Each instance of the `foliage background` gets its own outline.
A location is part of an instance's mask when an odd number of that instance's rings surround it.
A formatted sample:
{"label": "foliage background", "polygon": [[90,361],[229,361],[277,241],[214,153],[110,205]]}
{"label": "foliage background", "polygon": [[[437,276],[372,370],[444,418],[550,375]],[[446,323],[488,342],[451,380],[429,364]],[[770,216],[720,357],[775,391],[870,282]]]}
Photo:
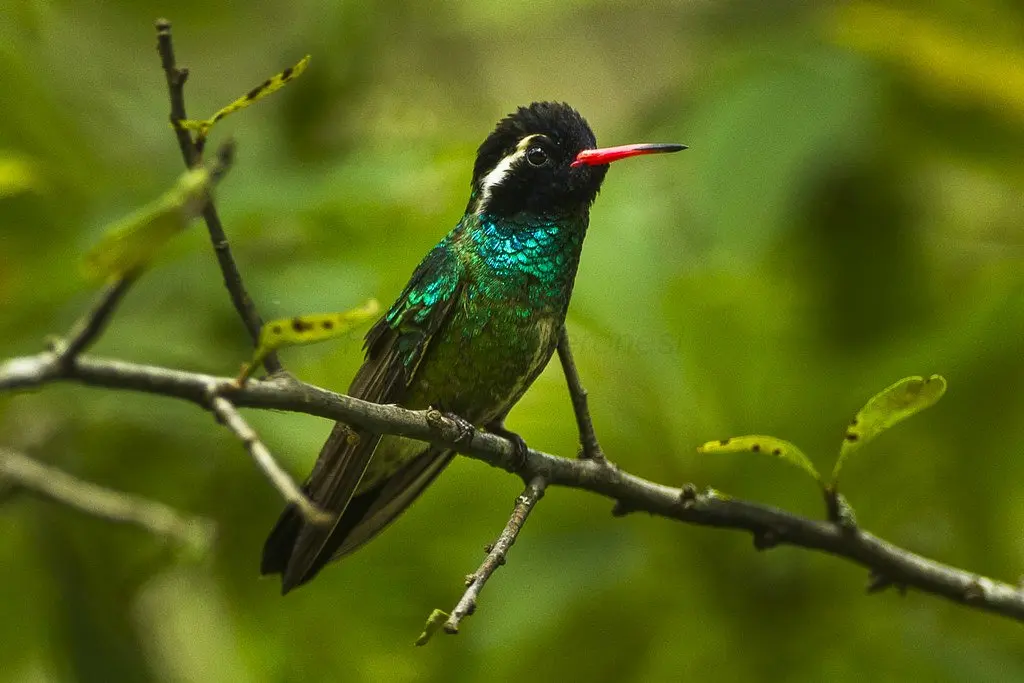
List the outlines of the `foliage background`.
{"label": "foliage background", "polygon": [[[218,196],[246,280],[266,317],[345,309],[372,295],[391,301],[423,253],[456,221],[463,207],[475,147],[502,114],[534,99],[565,99],[585,113],[604,144],[649,140],[687,142],[685,154],[615,166],[596,207],[568,321],[604,448],[626,469],[669,484],[691,481],[814,516],[823,514],[819,495],[798,471],[764,459],[694,454],[704,440],[739,433],[772,433],[798,443],[827,471],[847,420],[868,396],[903,375],[942,372],[951,388],[941,404],[879,439],[845,469],[844,488],[866,528],[929,556],[1012,581],[1023,570],[1024,326],[1024,200],[1024,9],[1008,0],[827,4],[799,2],[412,2],[408,0],[89,3],[1,0],[0,39],[0,355],[34,352],[44,334],[65,329],[93,295],[77,274],[80,256],[107,222],[158,195],[181,171],[151,29],[157,15],[174,20],[179,61],[193,69],[187,89],[191,115],[203,116],[306,53],[314,54],[309,72],[282,93],[223,123],[213,135],[236,135],[240,160]],[[0,681],[246,681],[709,680],[1020,680],[1024,673],[1019,626],[918,594],[863,596],[864,570],[831,558],[785,548],[756,554],[747,535],[697,529],[641,516],[612,519],[607,500],[551,490],[458,638],[441,637],[422,650],[411,645],[432,607],[450,608],[521,488],[516,478],[463,458],[385,536],[285,600],[256,570],[262,541],[281,503],[228,433],[195,408],[156,398],[63,386],[0,400],[0,443],[28,446],[35,455],[91,480],[156,498],[219,522],[219,537],[210,556],[188,561],[153,537],[22,496],[0,509]],[[216,373],[232,373],[248,353],[245,334],[229,306],[203,228],[197,224],[134,289],[97,352]],[[553,364],[509,420],[535,447],[571,456],[577,441],[563,380]],[[272,449],[299,476],[305,474],[329,425],[311,417],[251,414]],[[358,338],[285,353],[285,362],[301,377],[342,391],[360,359]]]}

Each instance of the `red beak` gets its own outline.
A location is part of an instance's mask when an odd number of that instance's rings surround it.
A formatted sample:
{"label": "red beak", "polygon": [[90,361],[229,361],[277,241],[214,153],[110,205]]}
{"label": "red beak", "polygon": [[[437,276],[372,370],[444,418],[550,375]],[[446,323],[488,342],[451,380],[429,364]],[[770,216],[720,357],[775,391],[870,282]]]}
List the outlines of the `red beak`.
{"label": "red beak", "polygon": [[614,161],[640,155],[675,152],[687,149],[686,145],[669,143],[643,143],[639,144],[632,144],[606,148],[582,150],[572,163],[570,167],[577,167],[583,165],[588,165],[592,166],[608,164]]}

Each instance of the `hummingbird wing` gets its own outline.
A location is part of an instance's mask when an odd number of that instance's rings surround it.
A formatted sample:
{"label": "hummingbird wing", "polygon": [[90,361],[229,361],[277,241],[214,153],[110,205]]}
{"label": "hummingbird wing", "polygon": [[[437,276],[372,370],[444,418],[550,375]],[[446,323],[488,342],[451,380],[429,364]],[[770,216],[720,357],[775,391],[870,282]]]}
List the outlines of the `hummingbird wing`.
{"label": "hummingbird wing", "polygon": [[[265,574],[282,573],[282,591],[287,591],[311,579],[330,559],[355,549],[397,516],[437,475],[452,457],[450,453],[429,447],[379,485],[355,495],[381,438],[381,434],[337,423],[323,447],[304,489],[314,503],[337,516],[334,524],[314,525],[306,523],[293,505],[287,507],[265,543],[260,573]],[[459,259],[444,242],[428,253],[389,312],[374,325],[366,336],[366,359],[353,380],[348,393],[355,397],[381,404],[400,403],[435,334],[444,325],[460,296],[463,267]]]}

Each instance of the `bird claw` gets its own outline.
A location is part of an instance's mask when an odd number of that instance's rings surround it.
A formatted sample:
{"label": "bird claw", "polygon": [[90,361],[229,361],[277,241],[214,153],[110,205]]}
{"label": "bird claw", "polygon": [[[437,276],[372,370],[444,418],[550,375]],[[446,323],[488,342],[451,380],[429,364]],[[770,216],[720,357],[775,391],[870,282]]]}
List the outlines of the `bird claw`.
{"label": "bird claw", "polygon": [[514,469],[519,470],[524,468],[527,460],[528,446],[523,438],[517,433],[507,429],[502,422],[496,422],[485,425],[486,430],[491,433],[506,439],[511,442],[513,449],[513,455],[516,464]]}
{"label": "bird claw", "polygon": [[467,445],[471,442],[473,434],[476,432],[476,427],[470,422],[464,418],[454,413],[446,412],[442,414],[452,425],[456,433],[453,441],[459,444]]}

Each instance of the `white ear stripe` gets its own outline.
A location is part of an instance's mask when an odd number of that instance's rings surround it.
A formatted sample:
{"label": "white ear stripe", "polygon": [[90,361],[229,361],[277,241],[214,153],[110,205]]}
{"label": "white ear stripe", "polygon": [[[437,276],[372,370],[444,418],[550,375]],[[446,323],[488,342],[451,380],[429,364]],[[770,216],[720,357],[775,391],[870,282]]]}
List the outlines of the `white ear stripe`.
{"label": "white ear stripe", "polygon": [[480,194],[476,209],[478,214],[484,211],[491,197],[492,190],[502,184],[517,161],[525,155],[532,141],[538,135],[531,135],[522,139],[517,145],[516,150],[503,158],[480,181]]}

